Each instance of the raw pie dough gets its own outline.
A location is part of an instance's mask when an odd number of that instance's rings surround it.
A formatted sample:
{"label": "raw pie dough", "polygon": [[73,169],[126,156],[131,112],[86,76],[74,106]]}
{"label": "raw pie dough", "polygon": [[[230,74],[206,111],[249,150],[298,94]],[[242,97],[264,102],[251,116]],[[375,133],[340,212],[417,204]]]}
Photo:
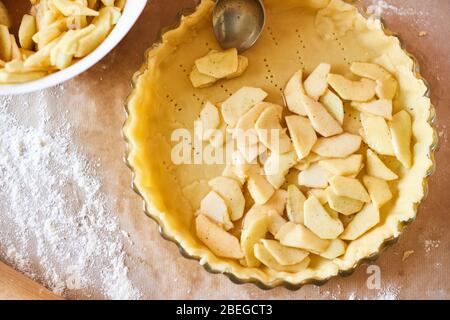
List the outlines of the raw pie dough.
{"label": "raw pie dough", "polygon": [[[433,115],[430,100],[426,97],[427,87],[416,75],[414,62],[402,48],[398,39],[385,34],[379,21],[365,18],[357,12],[356,8],[339,0],[264,0],[267,11],[267,24],[261,38],[254,47],[243,54],[249,59],[248,69],[241,77],[230,80],[222,80],[208,88],[193,88],[189,76],[195,60],[213,50],[220,50],[212,32],[211,23],[212,0],[203,0],[192,15],[183,18],[179,27],[164,34],[162,42],[149,51],[146,64],[135,79],[135,89],[128,103],[129,118],[124,130],[129,143],[128,161],[135,173],[135,186],[145,200],[148,214],[158,221],[167,237],[177,242],[188,255],[195,257],[214,271],[227,273],[242,281],[257,281],[265,286],[273,286],[288,283],[296,285],[325,280],[342,272],[352,270],[362,259],[378,253],[385,241],[399,236],[404,225],[415,218],[417,207],[424,196],[426,179],[433,165],[431,148],[435,143],[435,133],[429,122]],[[403,108],[413,117],[412,167],[406,170],[394,157],[383,157],[384,162],[400,178],[389,183],[395,199],[381,208],[379,224],[357,240],[349,241],[346,254],[331,261],[313,254],[308,268],[297,273],[288,273],[262,267],[246,268],[236,260],[218,258],[197,238],[195,230],[195,209],[210,190],[208,180],[222,175],[223,165],[174,165],[171,160],[172,143],[171,138],[173,130],[188,127],[191,131],[205,101],[216,103],[223,101],[243,86],[260,87],[269,94],[267,101],[284,106],[282,92],[292,74],[302,68],[309,75],[319,63],[330,63],[333,73],[344,75],[350,79],[357,79],[350,71],[350,64],[356,61],[374,62],[382,66],[396,77],[399,83],[399,91],[393,103],[393,115]],[[344,131],[356,134],[360,133],[359,111],[345,105]]]}

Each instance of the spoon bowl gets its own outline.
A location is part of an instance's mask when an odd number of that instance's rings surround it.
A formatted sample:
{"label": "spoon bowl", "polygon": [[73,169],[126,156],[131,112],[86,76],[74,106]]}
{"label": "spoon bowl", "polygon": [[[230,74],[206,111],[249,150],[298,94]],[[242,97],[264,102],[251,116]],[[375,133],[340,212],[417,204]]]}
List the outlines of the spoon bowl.
{"label": "spoon bowl", "polygon": [[265,10],[261,0],[217,0],[213,13],[213,29],[218,42],[223,49],[236,48],[239,52],[243,52],[253,46],[260,36],[263,30],[265,23]]}

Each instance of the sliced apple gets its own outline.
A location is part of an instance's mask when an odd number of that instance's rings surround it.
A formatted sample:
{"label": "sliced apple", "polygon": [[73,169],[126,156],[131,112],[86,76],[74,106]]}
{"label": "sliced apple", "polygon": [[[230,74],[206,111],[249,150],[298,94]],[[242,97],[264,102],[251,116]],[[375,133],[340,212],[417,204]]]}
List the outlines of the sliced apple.
{"label": "sliced apple", "polygon": [[304,186],[311,188],[326,188],[328,185],[328,181],[333,175],[333,174],[321,166],[317,163],[314,163],[307,169],[299,173],[298,181],[299,185]]}
{"label": "sliced apple", "polygon": [[390,156],[394,156],[394,150],[392,144],[392,140],[389,128],[384,118],[363,113],[361,113],[360,117],[362,126],[364,131],[364,135],[370,148],[376,151],[377,153]]}
{"label": "sliced apple", "polygon": [[213,253],[219,257],[225,258],[236,259],[240,259],[244,257],[243,253],[240,246],[239,240],[235,237],[224,230],[219,226],[213,222],[203,215],[199,215],[196,219],[196,232],[198,237]]}
{"label": "sliced apple", "polygon": [[195,88],[205,88],[210,86],[217,82],[219,79],[200,73],[197,67],[196,68],[195,64],[189,76],[190,80],[192,84]]}
{"label": "sliced apple", "polygon": [[292,167],[297,163],[297,157],[296,152],[292,151],[284,154],[272,153],[267,159],[264,164],[264,172],[266,176],[267,181],[276,189],[278,189],[284,184],[286,175]]}
{"label": "sliced apple", "polygon": [[273,187],[261,173],[259,166],[256,166],[259,168],[254,168],[249,171],[249,176],[247,183],[247,187],[249,192],[256,204],[260,205],[264,204],[274,195],[275,191]]}
{"label": "sliced apple", "polygon": [[268,231],[274,236],[278,233],[282,226],[287,222],[281,215],[274,211],[270,211],[267,216],[268,218]]}
{"label": "sliced apple", "polygon": [[323,252],[327,249],[331,241],[322,239],[316,235],[311,231],[304,226],[300,224],[296,224],[292,222],[288,222],[281,227],[275,238],[280,241],[280,243],[286,246],[291,247],[302,249],[314,253],[319,253]]}
{"label": "sliced apple", "polygon": [[312,196],[305,201],[304,206],[304,225],[315,234],[322,239],[336,239],[343,232],[344,228],[342,222],[338,219],[333,219],[324,208],[321,204],[318,199]]}
{"label": "sliced apple", "polygon": [[358,154],[356,154],[344,159],[332,159],[322,160],[317,163],[321,166],[330,172],[334,175],[349,176],[355,174],[359,172],[362,166],[363,156]]}
{"label": "sliced apple", "polygon": [[275,259],[278,263],[285,266],[289,266],[297,264],[301,262],[309,256],[309,252],[300,249],[287,247],[281,244],[275,240],[262,239],[260,242]]}
{"label": "sliced apple", "polygon": [[298,161],[298,162],[295,166],[296,169],[302,171],[302,170],[306,170],[311,164],[319,161],[325,159],[325,158],[319,155],[312,152],[304,159]]}
{"label": "sliced apple", "polygon": [[275,191],[273,195],[262,207],[268,210],[272,210],[276,212],[281,216],[283,215],[286,206],[288,194],[288,192],[282,189],[279,189]]}
{"label": "sliced apple", "polygon": [[237,71],[227,76],[226,79],[231,79],[236,78],[242,75],[246,70],[249,64],[249,61],[247,57],[240,55],[238,57],[238,66]]}
{"label": "sliced apple", "polygon": [[319,138],[317,142],[314,146],[312,150],[317,154],[323,157],[332,158],[346,158],[348,157],[360,149],[361,144],[362,140],[360,136],[355,135],[347,133],[344,133],[335,137],[327,138]]}
{"label": "sliced apple", "polygon": [[338,176],[334,176],[329,180],[330,186],[334,193],[337,195],[350,198],[356,200],[368,203],[371,201],[370,197],[366,190],[359,180],[353,178]]}
{"label": "sliced apple", "polygon": [[308,96],[312,98],[317,101],[325,92],[327,90],[328,86],[327,78],[329,74],[331,69],[331,64],[321,63],[316,68],[308,77],[304,82],[304,88]]}
{"label": "sliced apple", "polygon": [[377,80],[376,83],[376,93],[379,98],[383,99],[387,99],[391,100],[395,98],[396,92],[397,92],[398,84],[397,80],[393,77],[389,77],[382,80]]}
{"label": "sliced apple", "polygon": [[380,99],[379,100],[375,100],[368,102],[352,102],[351,105],[352,107],[361,112],[367,113],[373,115],[382,117],[388,120],[392,120],[392,100]]}
{"label": "sliced apple", "polygon": [[246,113],[252,107],[258,103],[263,101],[267,97],[267,93],[262,90],[263,89],[248,87],[244,87],[235,92],[235,93],[222,103],[221,107],[224,120],[229,126],[234,127],[238,121],[240,117]]}
{"label": "sliced apple", "polygon": [[253,249],[254,245],[260,240],[263,239],[268,231],[268,220],[267,215],[259,215],[250,222],[247,227],[242,230],[241,237],[241,247],[248,267],[259,267],[259,260],[255,257]]}
{"label": "sliced apple", "polygon": [[304,258],[300,263],[294,265],[284,266],[278,263],[274,257],[270,253],[263,245],[259,243],[254,246],[254,254],[257,258],[262,263],[269,268],[280,272],[297,273],[306,269],[311,261],[309,257]]}
{"label": "sliced apple", "polygon": [[392,137],[392,143],[395,155],[405,168],[410,168],[412,165],[411,142],[412,132],[412,121],[410,116],[407,111],[403,110],[396,114],[395,114],[392,120],[389,124],[390,128],[390,132]]}
{"label": "sliced apple", "polygon": [[[235,138],[237,143],[237,148],[245,158],[247,162],[251,163],[260,153],[259,143],[259,139],[255,128],[255,124],[257,120],[263,111],[268,107],[273,104],[263,102],[259,102],[241,117],[239,119],[233,131],[233,138]],[[279,107],[280,118],[282,111],[282,107]]]}
{"label": "sliced apple", "polygon": [[344,124],[344,116],[345,118],[344,106],[342,100],[334,93],[330,90],[327,90],[324,95],[320,98],[320,101],[329,113],[342,125]]}
{"label": "sliced apple", "polygon": [[208,101],[205,105],[200,113],[198,122],[201,124],[197,124],[196,132],[199,139],[203,141],[206,141],[210,139],[214,132],[219,126],[221,121],[219,111],[215,105]]}
{"label": "sliced apple", "polygon": [[335,194],[331,187],[326,190],[327,201],[328,199],[328,204],[330,208],[346,216],[354,214],[360,211],[364,207],[364,202]]}
{"label": "sliced apple", "polygon": [[324,137],[328,137],[336,135],[342,133],[343,131],[342,127],[337,120],[335,120],[321,103],[303,94],[302,100],[305,110],[312,125],[316,132],[317,132]]}
{"label": "sliced apple", "polygon": [[287,116],[285,119],[294,147],[298,157],[300,160],[306,158],[310,153],[312,148],[317,141],[317,136],[315,131],[310,122],[307,118],[299,116]]}
{"label": "sliced apple", "polygon": [[206,56],[196,60],[195,64],[199,71],[202,74],[217,78],[219,79],[224,78],[234,73],[238,70],[238,54],[237,49],[233,48],[225,51],[215,51],[211,52]]}
{"label": "sliced apple", "polygon": [[238,182],[230,178],[222,177],[218,177],[209,181],[209,185],[213,191],[214,191],[223,198],[226,204],[230,211],[230,217],[232,221],[236,221],[242,218],[244,213],[245,203],[245,199],[241,190],[241,188]]}
{"label": "sliced apple", "polygon": [[327,204],[328,200],[326,194],[326,190],[324,189],[309,189],[308,192],[308,197],[313,196],[318,199],[321,204],[323,205]]}
{"label": "sliced apple", "polygon": [[380,208],[392,199],[393,196],[389,187],[388,183],[384,180],[369,176],[363,176],[363,182],[368,191],[374,205]]}
{"label": "sliced apple", "polygon": [[344,240],[355,240],[362,236],[365,233],[378,224],[380,220],[380,216],[378,208],[372,204],[366,204],[364,208],[359,213],[355,215],[351,222],[348,224],[340,238]]}
{"label": "sliced apple", "polygon": [[233,179],[239,183],[241,187],[245,183],[247,178],[245,174],[244,176],[241,171],[237,170],[237,168],[232,165],[228,164],[224,169],[222,173],[222,176],[227,177]]}
{"label": "sliced apple", "polygon": [[233,224],[230,219],[227,206],[225,200],[217,193],[211,190],[203,199],[200,204],[199,212],[204,215],[211,219],[215,222],[223,226],[227,230],[233,228]]}
{"label": "sliced apple", "polygon": [[288,109],[292,112],[302,116],[306,116],[307,115],[302,102],[302,96],[305,94],[302,83],[302,69],[294,74],[288,82],[284,91],[284,95]]}
{"label": "sliced apple", "polygon": [[389,181],[398,180],[398,176],[384,164],[383,162],[372,150],[368,149],[367,152],[367,173],[371,176],[376,177],[383,180]]}
{"label": "sliced apple", "polygon": [[287,191],[287,201],[286,205],[287,215],[290,221],[299,224],[303,224],[304,220],[304,203],[306,200],[306,198],[300,190],[294,185],[289,185]]}
{"label": "sliced apple", "polygon": [[376,94],[382,99],[386,99],[391,100],[394,98],[397,91],[398,83],[391,73],[390,73],[378,64],[370,63],[366,63],[356,62],[351,65],[351,71],[356,75],[374,80],[377,82],[376,90]]}
{"label": "sliced apple", "polygon": [[327,259],[332,260],[338,257],[343,255],[346,251],[346,243],[340,239],[334,239],[329,246],[324,252],[320,253],[320,256]]}
{"label": "sliced apple", "polygon": [[269,149],[273,152],[281,154],[286,153],[294,149],[291,141],[285,130],[280,123],[279,109],[274,106],[271,106],[263,111],[258,119],[255,124],[255,127],[258,134],[259,140]]}
{"label": "sliced apple", "polygon": [[342,99],[352,101],[359,101],[363,102],[371,100],[375,95],[376,82],[372,80],[366,79],[362,79],[358,81],[353,81],[348,79],[343,76],[335,74],[328,74],[328,82],[331,87],[335,90]]}

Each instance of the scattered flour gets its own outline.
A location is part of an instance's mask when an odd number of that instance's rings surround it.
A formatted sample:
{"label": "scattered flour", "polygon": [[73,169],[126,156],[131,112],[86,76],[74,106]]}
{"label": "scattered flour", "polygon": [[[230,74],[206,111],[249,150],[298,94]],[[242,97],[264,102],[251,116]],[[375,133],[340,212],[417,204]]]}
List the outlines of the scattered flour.
{"label": "scattered flour", "polygon": [[[141,295],[128,278],[128,269],[125,264],[126,255],[123,249],[124,237],[120,231],[116,216],[107,205],[107,201],[101,190],[102,185],[93,167],[73,143],[71,125],[66,121],[52,121],[45,102],[41,95],[41,101],[35,101],[32,106],[25,103],[17,108],[17,101],[8,96],[0,98],[0,214],[0,258],[52,290],[67,297],[85,297],[119,299],[139,299]],[[20,120],[15,109],[24,109],[20,112],[38,113],[38,121],[33,126]],[[93,287],[98,288],[99,292],[89,292]]]}
{"label": "scattered flour", "polygon": [[381,0],[373,0],[371,5],[368,6],[366,10],[368,14],[374,15],[380,17],[385,13],[390,13],[395,14],[401,16],[409,16],[416,15],[417,11],[413,8],[412,7],[406,8],[404,7],[400,8],[388,3],[388,2]]}
{"label": "scattered flour", "polygon": [[440,245],[440,241],[438,240],[426,240],[424,244],[425,251],[426,253],[430,253],[433,249],[437,249]]}

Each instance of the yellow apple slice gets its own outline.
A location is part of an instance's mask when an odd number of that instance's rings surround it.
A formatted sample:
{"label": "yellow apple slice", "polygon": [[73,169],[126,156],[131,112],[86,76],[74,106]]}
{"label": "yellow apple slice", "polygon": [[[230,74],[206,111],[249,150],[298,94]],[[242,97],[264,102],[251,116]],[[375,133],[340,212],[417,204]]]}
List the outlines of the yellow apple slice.
{"label": "yellow apple slice", "polygon": [[384,180],[369,176],[363,176],[363,182],[368,191],[374,205],[380,208],[392,199],[393,196],[389,187],[388,183]]}
{"label": "yellow apple slice", "polygon": [[378,64],[356,62],[351,65],[351,72],[359,76],[371,79],[376,81],[376,93],[380,99],[385,99],[391,100],[394,98],[397,91],[398,83],[391,73],[390,73]]}
{"label": "yellow apple slice", "polygon": [[360,136],[355,135],[347,133],[344,133],[335,137],[327,138],[319,138],[317,142],[313,148],[313,152],[323,157],[332,158],[346,158],[348,157],[360,149],[361,144],[362,140]]}
{"label": "yellow apple slice", "polygon": [[196,130],[199,139],[205,141],[210,139],[213,134],[215,129],[219,127],[221,121],[219,111],[215,105],[208,101],[205,105],[200,113],[199,118],[200,126],[201,130],[202,131]]}
{"label": "yellow apple slice", "polygon": [[241,190],[239,183],[232,179],[224,177],[218,177],[209,181],[209,185],[213,191],[214,191],[223,198],[229,209],[230,213],[230,217],[232,221],[236,221],[243,217],[245,204],[245,199]]}
{"label": "yellow apple slice", "polygon": [[244,174],[243,176],[240,171],[236,169],[237,168],[230,164],[227,164],[222,173],[222,176],[227,177],[233,179],[239,183],[241,187],[246,182],[247,178]]}
{"label": "yellow apple slice", "polygon": [[350,198],[356,200],[368,203],[371,201],[370,197],[366,190],[359,180],[353,178],[338,176],[334,176],[329,180],[330,186],[334,193],[337,195]]}
{"label": "yellow apple slice", "polygon": [[307,118],[299,116],[287,116],[285,119],[295,150],[299,159],[303,159],[307,157],[310,153],[312,148],[317,141],[317,136],[315,131],[310,122]]}
{"label": "yellow apple slice", "polygon": [[213,222],[203,215],[199,215],[196,219],[196,232],[198,237],[213,253],[219,257],[225,258],[236,259],[240,259],[244,257],[240,245],[239,240],[235,237],[224,230],[219,226]]}
{"label": "yellow apple slice", "polygon": [[279,264],[285,266],[289,266],[297,264],[301,262],[309,256],[309,252],[300,249],[287,247],[281,244],[275,240],[262,239],[260,242],[275,259]]}
{"label": "yellow apple slice", "polygon": [[360,117],[362,126],[364,131],[364,135],[370,148],[377,152],[377,153],[390,156],[394,156],[394,150],[392,144],[392,140],[389,128],[384,118],[363,113],[361,113]]}
{"label": "yellow apple slice", "polygon": [[312,152],[305,158],[300,160],[299,160],[297,164],[295,166],[296,169],[302,171],[302,170],[306,170],[311,164],[319,161],[325,159],[325,158],[319,155]]}
{"label": "yellow apple slice", "polygon": [[291,141],[289,137],[286,133],[286,130],[281,127],[280,121],[279,110],[276,106],[271,106],[263,111],[258,119],[255,124],[255,126],[260,142],[273,152],[281,154],[286,153],[294,149]]}
{"label": "yellow apple slice", "polygon": [[289,110],[294,113],[303,116],[307,115],[302,102],[302,96],[305,94],[302,83],[302,69],[293,75],[288,82],[284,91],[284,96]]}
{"label": "yellow apple slice", "polygon": [[286,206],[288,194],[286,190],[281,189],[277,189],[274,193],[272,197],[266,203],[262,205],[262,207],[268,210],[272,210],[276,212],[280,215],[282,216],[284,212]]}
{"label": "yellow apple slice", "polygon": [[284,266],[278,263],[274,257],[270,253],[263,245],[259,243],[254,246],[254,254],[257,258],[262,263],[269,268],[275,270],[275,271],[291,273],[297,273],[307,268],[310,262],[310,258],[308,256],[299,263],[294,265]]}
{"label": "yellow apple slice", "polygon": [[248,176],[247,187],[249,192],[256,204],[261,205],[266,203],[274,195],[275,191],[273,187],[261,173],[261,170],[257,164],[256,166],[249,170]]}
{"label": "yellow apple slice", "polygon": [[233,228],[233,224],[230,219],[227,205],[225,201],[217,192],[211,191],[203,199],[200,204],[199,212],[225,228],[227,230]]}
{"label": "yellow apple slice", "polygon": [[343,255],[346,251],[346,243],[340,239],[334,239],[329,246],[324,252],[320,253],[320,256],[327,259],[332,260],[338,257]]}
{"label": "yellow apple slice", "polygon": [[199,72],[197,66],[196,68],[195,64],[189,76],[190,80],[192,84],[195,88],[205,88],[210,86],[217,82],[218,80],[217,78],[206,75]]}
{"label": "yellow apple slice", "polygon": [[344,116],[345,118],[344,106],[342,100],[334,93],[330,90],[327,90],[324,95],[320,98],[320,101],[329,113],[342,125],[344,124]]}
{"label": "yellow apple slice", "polygon": [[246,70],[249,64],[249,61],[247,57],[240,55],[238,57],[238,67],[237,71],[227,76],[226,79],[231,79],[236,78],[242,75]]}
{"label": "yellow apple slice", "polygon": [[299,224],[303,224],[304,220],[304,203],[306,200],[306,198],[300,190],[294,185],[289,185],[287,191],[287,201],[286,205],[287,215],[290,221]]}
{"label": "yellow apple slice", "polygon": [[384,118],[388,120],[392,120],[392,100],[381,99],[375,100],[368,102],[352,102],[351,105],[352,107],[361,112],[368,113],[375,116],[379,116]]}
{"label": "yellow apple slice", "polygon": [[267,93],[261,89],[257,88],[249,87],[244,87],[235,92],[235,93],[222,103],[221,107],[224,120],[229,126],[234,127],[238,121],[240,117],[250,110],[253,106],[262,101],[267,97]]}
{"label": "yellow apple slice", "polygon": [[359,213],[355,215],[351,222],[348,224],[343,233],[340,237],[343,240],[355,240],[362,236],[365,233],[378,224],[380,220],[380,216],[378,208],[372,204],[366,204],[364,208]]}
{"label": "yellow apple slice", "polygon": [[377,96],[381,99],[387,99],[391,100],[394,99],[397,91],[398,84],[397,80],[393,77],[389,77],[382,80],[377,80],[376,83],[376,92]]}
{"label": "yellow apple slice", "polygon": [[304,88],[307,95],[317,101],[325,92],[327,90],[328,86],[327,78],[329,74],[331,69],[331,64],[321,63],[316,68],[308,77],[304,82]]}
{"label": "yellow apple slice", "polygon": [[372,80],[366,79],[362,79],[358,81],[353,81],[348,79],[343,76],[335,74],[328,74],[328,82],[330,86],[334,89],[343,100],[355,101],[359,101],[363,102],[371,100],[375,95],[376,82]]}
{"label": "yellow apple slice", "polygon": [[343,131],[342,127],[337,120],[334,119],[322,104],[307,96],[303,94],[302,100],[305,110],[312,125],[316,132],[317,132],[324,137],[328,137],[336,135],[342,133]]}
{"label": "yellow apple slice", "polygon": [[281,215],[274,211],[270,211],[268,214],[268,231],[274,236],[278,233],[282,226],[287,222]]}
{"label": "yellow apple slice", "polygon": [[267,159],[264,164],[264,172],[268,181],[275,189],[279,189],[283,185],[285,181],[285,177],[291,168],[297,163],[297,157],[296,152],[292,151],[284,154],[272,153]]}
{"label": "yellow apple slice", "polygon": [[396,174],[386,166],[383,162],[372,150],[368,149],[367,152],[367,171],[368,175],[381,179],[388,181],[398,180],[398,175]]}
{"label": "yellow apple slice", "polygon": [[248,267],[258,267],[259,263],[254,254],[253,247],[259,240],[263,239],[268,231],[268,220],[267,215],[260,215],[251,220],[247,227],[242,230],[241,239],[241,247]]}
{"label": "yellow apple slice", "polygon": [[326,205],[328,201],[326,194],[326,190],[324,189],[309,189],[308,192],[308,197],[315,196],[313,197],[317,198],[322,205]]}
{"label": "yellow apple slice", "polygon": [[280,241],[280,243],[286,246],[300,249],[312,252],[313,253],[319,253],[323,252],[327,249],[331,241],[322,239],[316,235],[311,231],[304,226],[300,224],[296,224],[292,222],[288,222],[281,227],[275,238]]}
{"label": "yellow apple slice", "polygon": [[314,163],[307,169],[299,173],[298,181],[299,185],[304,186],[311,188],[326,188],[328,185],[328,181],[333,175],[333,174],[321,166],[317,163]]}
{"label": "yellow apple slice", "polygon": [[410,168],[412,165],[411,142],[412,132],[412,121],[410,116],[407,111],[403,110],[396,114],[395,114],[392,120],[389,124],[392,138],[392,143],[394,150],[395,155],[398,160],[402,163],[405,168]]}
{"label": "yellow apple slice", "polygon": [[321,166],[330,172],[334,175],[349,176],[355,174],[359,172],[362,166],[363,156],[358,154],[355,154],[345,159],[330,159],[322,160],[317,163]]}
{"label": "yellow apple slice", "polygon": [[196,60],[195,64],[198,69],[200,73],[213,77],[220,79],[228,76],[234,73],[238,70],[238,54],[237,49],[233,48],[225,51],[215,51],[211,52],[206,56]]}
{"label": "yellow apple slice", "polygon": [[347,216],[352,215],[360,211],[364,207],[364,202],[335,194],[331,187],[326,190],[327,201],[330,208],[342,214]]}
{"label": "yellow apple slice", "polygon": [[321,204],[318,199],[312,196],[305,201],[304,206],[304,225],[315,234],[322,239],[329,239],[327,240],[336,239],[343,232],[344,228],[342,222],[338,219],[332,218],[328,212],[324,208]]}

